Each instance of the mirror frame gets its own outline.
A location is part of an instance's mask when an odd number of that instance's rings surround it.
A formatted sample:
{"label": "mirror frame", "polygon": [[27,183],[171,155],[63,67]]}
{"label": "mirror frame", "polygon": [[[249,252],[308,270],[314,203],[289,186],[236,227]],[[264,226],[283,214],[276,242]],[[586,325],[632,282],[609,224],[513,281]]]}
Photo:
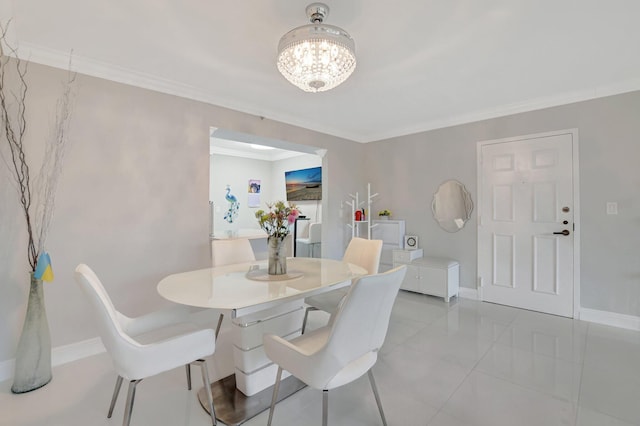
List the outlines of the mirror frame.
{"label": "mirror frame", "polygon": [[[470,193],[462,183],[454,179],[449,179],[440,184],[436,192],[434,193],[432,203],[432,211],[433,217],[441,228],[447,232],[454,233],[462,230],[470,218],[474,205]],[[437,210],[442,210],[442,206],[438,207],[444,200],[441,199],[446,187],[454,185],[459,188],[461,198],[458,202],[464,211],[457,212],[456,217],[443,217],[443,212]]]}

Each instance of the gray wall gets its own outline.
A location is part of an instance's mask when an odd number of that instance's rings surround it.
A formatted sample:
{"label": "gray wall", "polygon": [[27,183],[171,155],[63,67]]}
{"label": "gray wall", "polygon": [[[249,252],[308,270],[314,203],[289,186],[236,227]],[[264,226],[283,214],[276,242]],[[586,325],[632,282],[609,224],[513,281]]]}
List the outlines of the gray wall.
{"label": "gray wall", "polygon": [[[339,259],[349,238],[350,208],[344,204],[352,193],[366,194],[366,181],[379,193],[372,210],[388,208],[407,222],[407,232],[417,234],[426,253],[455,257],[462,262],[461,285],[474,288],[476,252],[475,216],[460,233],[447,234],[434,223],[430,210],[431,196],[441,182],[452,177],[462,181],[476,200],[476,141],[573,128],[579,129],[581,202],[582,260],[581,306],[640,317],[640,264],[637,259],[640,236],[640,207],[637,194],[640,180],[637,163],[640,151],[640,92],[632,93],[438,130],[365,145],[206,104],[86,76],[79,76],[80,90],[69,135],[71,144],[60,186],[48,247],[57,279],[44,288],[54,348],[97,336],[84,302],[72,279],[72,271],[79,262],[86,262],[96,270],[117,305],[125,314],[136,315],[164,304],[154,289],[158,281],[168,273],[208,266],[209,126],[281,141],[326,149],[322,163],[325,180],[322,216],[324,234],[332,237],[323,243],[323,255]],[[0,167],[0,362],[13,358],[25,310],[28,287],[28,266],[26,260],[26,232],[15,192],[5,167]],[[28,153],[37,165],[65,71],[32,64],[29,70]],[[619,202],[619,216],[605,216],[605,201]]]}
{"label": "gray wall", "polygon": [[[339,258],[343,252],[344,229],[339,222],[340,201],[349,195],[340,183],[354,176],[361,180],[362,170],[358,167],[364,147],[360,144],[202,103],[82,75],[78,77],[79,92],[69,135],[70,146],[61,180],[47,249],[52,257],[55,280],[45,285],[46,304],[54,347],[93,338],[97,333],[85,303],[73,280],[73,271],[78,263],[85,262],[97,272],[118,308],[128,315],[137,315],[166,303],[155,292],[156,283],[169,273],[209,266],[209,130],[211,126],[283,141],[326,149],[327,193],[331,194],[324,205],[323,215],[335,226],[336,242],[326,245],[327,255]],[[3,164],[0,171],[0,361],[13,359],[26,307],[29,278],[26,256],[26,228],[19,210],[18,198]],[[66,71],[30,64],[28,79],[30,87],[28,102],[29,135],[26,147],[38,169],[44,141]]]}
{"label": "gray wall", "polygon": [[[465,185],[477,203],[476,144],[480,141],[559,130],[577,128],[579,135],[579,162],[581,219],[575,225],[581,228],[581,307],[640,317],[640,263],[637,258],[640,248],[640,166],[640,92],[625,94],[416,134],[377,142],[366,145],[367,178],[381,195],[374,206],[376,210],[386,208],[392,210],[396,219],[406,219],[407,234],[416,233],[426,254],[446,256],[458,259],[461,264],[461,286],[475,288],[476,278],[476,213],[461,232],[450,234],[440,229],[432,218],[431,203],[433,194],[444,180],[457,179]],[[619,215],[606,215],[606,201],[618,201]]]}

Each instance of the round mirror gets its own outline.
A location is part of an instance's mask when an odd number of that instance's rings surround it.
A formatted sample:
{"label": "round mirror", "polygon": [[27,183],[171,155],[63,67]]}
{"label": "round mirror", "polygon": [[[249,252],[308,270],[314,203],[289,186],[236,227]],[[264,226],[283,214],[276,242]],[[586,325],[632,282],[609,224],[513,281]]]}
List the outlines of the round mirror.
{"label": "round mirror", "polygon": [[456,232],[462,229],[471,216],[473,208],[473,203],[470,195],[462,183],[455,180],[449,180],[442,183],[433,197],[432,208],[434,218],[438,223],[441,228],[448,232]]}

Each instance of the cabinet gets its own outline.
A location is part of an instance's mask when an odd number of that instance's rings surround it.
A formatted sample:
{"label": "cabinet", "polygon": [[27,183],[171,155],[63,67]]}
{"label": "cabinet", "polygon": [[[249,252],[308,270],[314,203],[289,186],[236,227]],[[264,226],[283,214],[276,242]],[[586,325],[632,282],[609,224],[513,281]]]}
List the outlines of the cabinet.
{"label": "cabinet", "polygon": [[[387,271],[393,267],[393,250],[402,250],[404,242],[405,228],[405,220],[374,220],[372,223],[372,239],[379,239],[383,241],[382,249],[379,268],[379,272]],[[422,255],[422,250],[420,250],[420,258]]]}
{"label": "cabinet", "polygon": [[446,258],[428,257],[422,257],[422,249],[416,250],[393,250],[393,266],[407,265],[407,271],[401,289],[442,297],[448,303],[453,296],[458,296],[459,288],[459,263],[455,260]]}

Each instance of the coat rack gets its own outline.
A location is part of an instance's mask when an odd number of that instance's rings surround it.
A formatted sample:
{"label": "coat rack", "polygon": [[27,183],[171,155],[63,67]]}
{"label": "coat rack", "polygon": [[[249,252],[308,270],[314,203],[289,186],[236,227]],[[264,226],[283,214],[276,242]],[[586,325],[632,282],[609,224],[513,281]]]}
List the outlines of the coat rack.
{"label": "coat rack", "polygon": [[[351,219],[351,223],[348,224],[352,231],[352,237],[358,237],[371,239],[371,229],[377,225],[372,225],[371,218],[371,205],[374,197],[378,196],[379,193],[371,194],[371,186],[369,182],[367,185],[367,196],[365,213],[364,217],[359,220],[356,219],[356,213],[361,209],[365,202],[366,201],[360,201],[358,191],[355,195],[349,194],[352,200],[345,202],[352,207]],[[366,224],[366,237],[360,235],[361,231],[361,225]]]}

